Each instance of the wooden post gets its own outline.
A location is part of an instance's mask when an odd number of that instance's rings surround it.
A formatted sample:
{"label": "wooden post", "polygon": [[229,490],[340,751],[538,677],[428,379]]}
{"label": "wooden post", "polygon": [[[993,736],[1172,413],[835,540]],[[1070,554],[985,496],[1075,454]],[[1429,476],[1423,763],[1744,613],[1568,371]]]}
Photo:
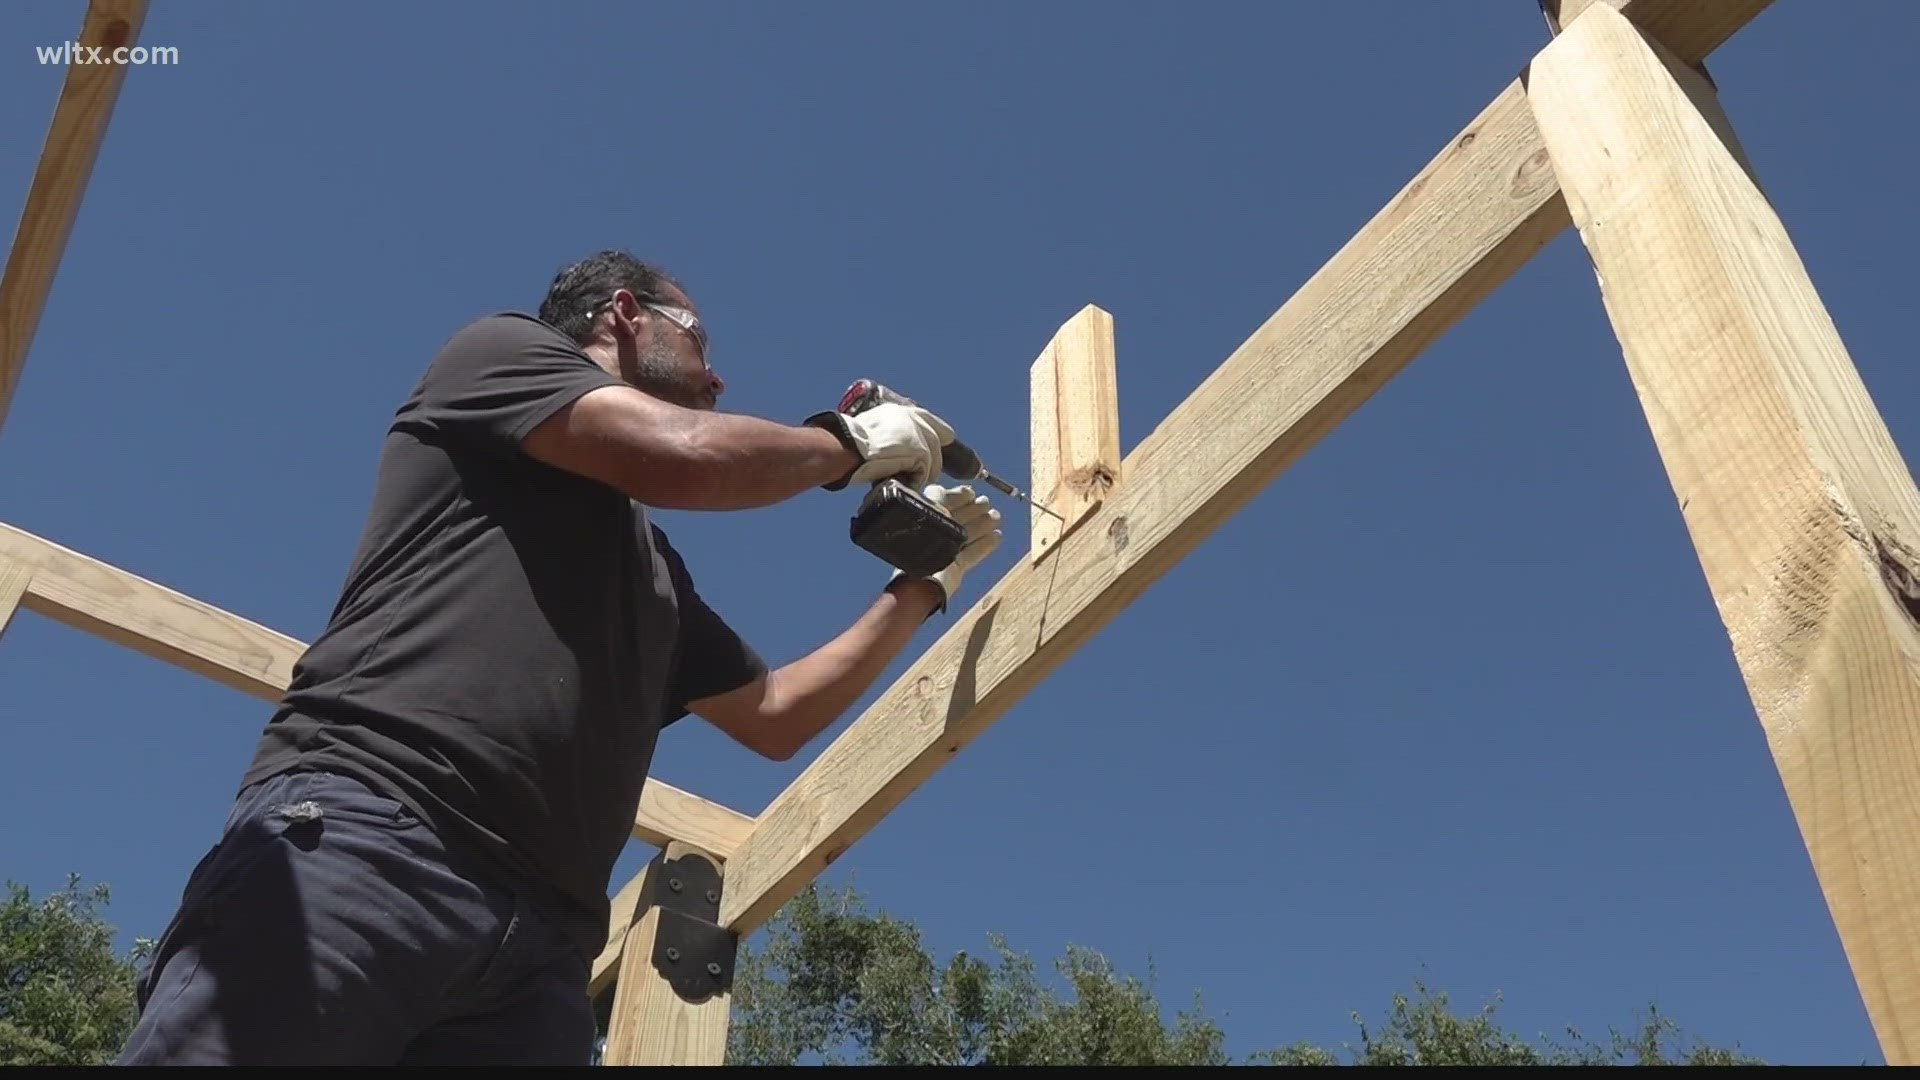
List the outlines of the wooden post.
{"label": "wooden post", "polygon": [[1529,99],[1574,222],[1589,251],[1612,325],[1875,1030],[1890,1065],[1920,1062],[1920,656],[1920,492],[1856,370],[1784,227],[1721,134],[1730,127],[1708,82],[1606,4],[1592,4],[1532,64]]}
{"label": "wooden post", "polygon": [[1118,420],[1116,360],[1112,316],[1098,306],[1088,305],[1062,325],[1030,368],[1030,411],[1031,463],[1028,494],[1060,517],[1031,509],[1031,559],[1037,562],[1100,504],[1120,478],[1122,462]]}
{"label": "wooden post", "polygon": [[723,862],[703,850],[676,840],[668,844],[643,873],[633,920],[619,962],[614,1001],[603,1060],[606,1065],[724,1065],[737,937],[718,924],[723,878]]}

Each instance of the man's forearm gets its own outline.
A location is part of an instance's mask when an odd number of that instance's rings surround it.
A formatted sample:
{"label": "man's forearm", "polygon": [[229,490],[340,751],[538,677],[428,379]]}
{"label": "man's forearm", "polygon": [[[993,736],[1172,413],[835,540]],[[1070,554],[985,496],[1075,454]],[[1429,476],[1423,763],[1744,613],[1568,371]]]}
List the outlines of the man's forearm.
{"label": "man's forearm", "polygon": [[691,415],[686,433],[688,508],[711,509],[742,509],[775,504],[807,490],[840,480],[860,464],[859,457],[831,432],[815,426],[791,426],[747,415],[710,412]]}
{"label": "man's forearm", "polygon": [[861,464],[860,456],[834,432],[818,426],[793,426],[752,416],[681,408],[624,386],[594,389],[549,418],[526,437],[522,446],[537,460],[606,483],[643,504],[671,509],[726,510],[768,506],[843,479]]}
{"label": "man's forearm", "polygon": [[847,711],[890,664],[942,600],[940,586],[927,581],[907,579],[883,593],[855,623],[823,647],[774,671],[769,678],[766,721],[768,733],[786,754],[798,750]]}

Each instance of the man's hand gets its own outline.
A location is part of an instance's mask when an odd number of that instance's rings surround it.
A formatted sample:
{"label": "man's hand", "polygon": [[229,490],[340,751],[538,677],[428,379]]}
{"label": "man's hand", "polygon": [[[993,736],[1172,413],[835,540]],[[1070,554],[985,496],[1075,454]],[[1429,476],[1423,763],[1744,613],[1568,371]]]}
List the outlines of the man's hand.
{"label": "man's hand", "polygon": [[772,760],[786,760],[837,719],[865,692],[928,617],[956,593],[965,574],[1000,543],[999,512],[969,488],[928,485],[921,492],[964,525],[968,538],[956,562],[934,575],[912,578],[898,573],[868,611],[852,626],[815,651],[740,689],[691,703],[689,709],[744,746]]}
{"label": "man's hand", "polygon": [[[1003,537],[1000,528],[1001,515],[986,496],[978,494],[969,486],[949,487],[930,483],[923,488],[922,494],[959,523],[965,531],[965,542],[953,563],[927,578],[941,589],[941,601],[936,610],[944,610],[948,601],[957,593],[967,571],[981,562],[997,547]],[[890,584],[908,576],[903,571],[895,571]]]}
{"label": "man's hand", "polygon": [[931,412],[916,406],[884,403],[854,415],[826,412],[809,417],[805,423],[838,431],[862,461],[849,475],[829,487],[834,491],[853,483],[873,483],[897,476],[917,489],[927,485],[939,474],[942,462],[942,447],[956,437],[953,428]]}

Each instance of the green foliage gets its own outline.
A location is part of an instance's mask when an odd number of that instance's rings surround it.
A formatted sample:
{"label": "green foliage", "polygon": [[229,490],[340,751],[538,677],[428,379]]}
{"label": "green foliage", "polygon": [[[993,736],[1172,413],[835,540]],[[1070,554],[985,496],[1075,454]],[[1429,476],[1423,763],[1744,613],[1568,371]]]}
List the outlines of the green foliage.
{"label": "green foliage", "polygon": [[[1414,1065],[1461,1066],[1758,1065],[1765,1062],[1731,1050],[1698,1043],[1680,1046],[1681,1029],[1651,1006],[1638,1028],[1626,1033],[1611,1028],[1605,1042],[1593,1042],[1571,1029],[1566,1046],[1544,1038],[1532,1043],[1496,1025],[1497,1000],[1466,1016],[1452,1012],[1447,994],[1432,992],[1416,981],[1416,1000],[1396,994],[1384,1029],[1374,1032],[1355,1014],[1360,1039],[1359,1046],[1347,1045],[1350,1064],[1365,1066]],[[1282,1065],[1339,1065],[1339,1056],[1322,1047],[1300,1044],[1254,1054],[1251,1063]]]}
{"label": "green foliage", "polygon": [[138,941],[127,957],[116,956],[112,947],[113,929],[100,920],[94,908],[109,901],[105,883],[83,891],[74,876],[63,890],[34,905],[26,888],[8,881],[6,903],[0,906],[0,1066],[111,1064],[137,1020],[135,993],[139,965],[152,943]]}
{"label": "green foliage", "polygon": [[[1099,953],[1072,945],[1054,964],[1058,988],[1043,981],[1033,960],[992,936],[987,959],[960,951],[942,966],[927,952],[914,925],[882,913],[870,913],[851,889],[829,895],[811,886],[782,908],[762,931],[763,947],[744,941],[738,957],[727,1063],[743,1065],[835,1064],[874,1065],[1230,1065],[1223,1030],[1205,1015],[1199,997],[1169,1020],[1153,992],[1151,964],[1145,981],[1121,974]],[[1699,1044],[1682,1046],[1680,1028],[1653,1009],[1632,1032],[1611,1031],[1598,1043],[1569,1030],[1566,1046],[1546,1039],[1529,1042],[1495,1023],[1496,1001],[1473,1013],[1456,1014],[1445,997],[1416,982],[1416,997],[1396,995],[1384,1025],[1375,1031],[1356,1014],[1359,1039],[1339,1052],[1305,1042],[1259,1052],[1240,1064],[1301,1065],[1551,1065],[1761,1064],[1735,1051]]]}
{"label": "green foliage", "polygon": [[[994,935],[988,958],[959,952],[942,966],[928,953],[916,926],[888,915],[869,913],[852,890],[831,895],[811,886],[783,908],[763,930],[763,949],[743,943],[738,960],[728,1052],[728,1064],[1025,1065],[1230,1065],[1224,1032],[1204,1012],[1199,996],[1169,1020],[1154,993],[1151,964],[1146,981],[1120,973],[1096,951],[1071,945],[1053,965],[1057,980],[1044,981],[1035,963]],[[25,888],[11,883],[0,913],[0,1066],[112,1063],[137,1020],[134,987],[151,942],[140,940],[124,958],[112,952],[113,931],[95,913],[109,898],[105,884],[82,890],[77,878],[36,905]],[[1734,1065],[1762,1063],[1735,1050],[1683,1042],[1678,1025],[1651,1008],[1634,1028],[1593,1042],[1570,1030],[1565,1045],[1544,1039],[1530,1042],[1496,1024],[1497,1000],[1467,1014],[1453,1012],[1446,997],[1415,983],[1416,996],[1398,995],[1377,1031],[1355,1014],[1359,1042],[1335,1050],[1302,1042],[1252,1054],[1242,1065]]]}
{"label": "green foliage", "polygon": [[766,927],[767,945],[762,953],[743,946],[738,960],[728,1058],[730,1064],[1048,1064],[1225,1065],[1224,1033],[1194,1012],[1166,1025],[1150,988],[1134,978],[1121,978],[1099,954],[1075,947],[1056,965],[1075,995],[1065,1002],[1043,985],[1033,963],[994,937],[992,961],[960,952],[942,967],[924,950],[917,928],[890,916],[868,914],[852,891],[830,897],[811,887],[786,905]]}

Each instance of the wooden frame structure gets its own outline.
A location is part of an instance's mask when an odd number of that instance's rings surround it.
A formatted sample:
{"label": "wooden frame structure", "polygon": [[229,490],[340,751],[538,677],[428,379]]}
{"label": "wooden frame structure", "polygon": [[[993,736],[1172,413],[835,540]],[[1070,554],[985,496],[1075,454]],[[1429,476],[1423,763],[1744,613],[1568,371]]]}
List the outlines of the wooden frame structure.
{"label": "wooden frame structure", "polygon": [[[1920,1062],[1920,724],[1920,495],[1735,137],[1702,62],[1772,0],[1540,0],[1552,40],[1410,182],[1147,437],[1123,457],[1117,426],[1112,318],[1090,306],[1064,325],[1031,366],[1033,491],[1069,520],[1035,519],[1030,554],[988,590],[776,799],[752,816],[650,780],[633,833],[662,851],[616,898],[606,949],[594,966],[593,992],[613,995],[607,1063],[721,1063],[735,946],[1232,514],[1569,225],[1592,256],[1604,303],[1877,1036],[1890,1064]],[[284,686],[301,643],[13,527],[0,524],[0,631],[21,606],[271,701]],[[120,68],[70,68],[0,291],[0,419],[11,395],[120,85]],[[145,0],[90,0],[81,37],[85,44],[132,42],[144,18]]]}

